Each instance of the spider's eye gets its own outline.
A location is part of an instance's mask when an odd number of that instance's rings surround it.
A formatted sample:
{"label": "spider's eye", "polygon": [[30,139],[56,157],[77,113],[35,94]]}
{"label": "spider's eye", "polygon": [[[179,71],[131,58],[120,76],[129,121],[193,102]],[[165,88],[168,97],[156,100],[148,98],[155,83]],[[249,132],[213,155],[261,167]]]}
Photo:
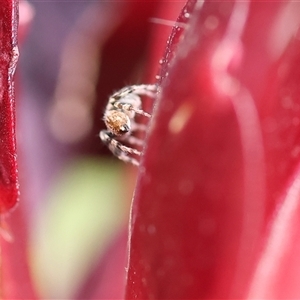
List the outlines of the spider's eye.
{"label": "spider's eye", "polygon": [[130,127],[126,124],[124,124],[124,125],[120,127],[120,131],[123,135],[124,134],[130,131]]}

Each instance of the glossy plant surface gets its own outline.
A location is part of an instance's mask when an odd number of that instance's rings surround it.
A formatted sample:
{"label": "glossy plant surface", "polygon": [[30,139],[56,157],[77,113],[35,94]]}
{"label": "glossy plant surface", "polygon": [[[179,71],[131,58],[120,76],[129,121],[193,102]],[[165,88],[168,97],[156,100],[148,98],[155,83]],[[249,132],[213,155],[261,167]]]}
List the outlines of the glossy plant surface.
{"label": "glossy plant surface", "polygon": [[295,278],[299,278],[300,273],[298,252],[299,248],[300,202],[299,168],[300,148],[300,74],[299,3],[291,1],[279,2],[236,1],[226,2],[207,1],[194,3],[189,0],[178,19],[179,27],[175,25],[164,56],[159,81],[161,89],[154,111],[133,204],[130,234],[129,263],[126,294],[126,299],[177,299],[300,298],[300,290]]}

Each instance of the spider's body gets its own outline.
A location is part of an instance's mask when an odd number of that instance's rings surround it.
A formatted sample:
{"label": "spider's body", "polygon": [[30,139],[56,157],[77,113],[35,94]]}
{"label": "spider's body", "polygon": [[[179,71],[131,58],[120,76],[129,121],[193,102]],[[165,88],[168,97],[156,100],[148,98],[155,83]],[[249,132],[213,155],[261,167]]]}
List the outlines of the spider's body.
{"label": "spider's body", "polygon": [[131,145],[142,145],[142,141],[136,137],[131,135],[132,132],[139,130],[145,130],[145,125],[137,123],[136,119],[136,115],[142,115],[149,118],[152,116],[148,113],[143,111],[141,96],[147,96],[154,99],[156,96],[157,89],[156,85],[143,85],[135,85],[126,87],[115,93],[110,97],[104,114],[104,119],[107,129],[100,131],[100,139],[106,144],[113,154],[123,161],[131,163],[135,165],[139,164],[138,160],[133,157],[135,155],[139,156],[142,153],[134,148],[128,147],[124,145],[120,142],[121,140]]}

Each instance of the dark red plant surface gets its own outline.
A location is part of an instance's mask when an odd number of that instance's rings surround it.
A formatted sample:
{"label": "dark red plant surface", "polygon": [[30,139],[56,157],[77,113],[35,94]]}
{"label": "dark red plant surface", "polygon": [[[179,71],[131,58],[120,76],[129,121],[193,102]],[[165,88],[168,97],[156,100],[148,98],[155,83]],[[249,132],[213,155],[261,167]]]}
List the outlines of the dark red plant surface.
{"label": "dark red plant surface", "polygon": [[[29,272],[28,264],[27,249],[28,239],[26,223],[22,204],[12,212],[12,209],[18,201],[19,195],[18,176],[16,160],[15,123],[14,72],[18,58],[17,47],[18,11],[18,1],[14,0],[1,1],[0,10],[0,73],[0,95],[1,99],[0,120],[0,203],[1,223],[0,227],[1,231],[0,238],[1,259],[0,268],[1,277],[0,284],[0,295],[1,299],[34,299],[36,298]],[[21,33],[24,34],[24,26],[29,26],[24,21],[21,25]]]}
{"label": "dark red plant surface", "polygon": [[0,47],[0,70],[1,74],[0,91],[1,104],[0,115],[0,137],[1,141],[0,146],[0,213],[6,212],[14,206],[18,200],[18,184],[16,158],[15,129],[15,105],[14,98],[13,73],[16,65],[17,55],[16,57],[17,36],[18,14],[17,1],[5,0],[7,1],[1,1],[0,10],[0,25],[1,23],[0,36],[1,40]]}
{"label": "dark red plant surface", "polygon": [[300,249],[300,186],[299,182],[300,128],[300,36],[298,31],[300,22],[300,3],[291,1],[277,2],[237,1],[226,2],[208,1],[194,4],[188,0],[187,8],[183,10],[178,20],[186,25],[174,29],[163,60],[160,83],[161,89],[154,111],[132,208],[129,251],[129,265],[126,292],[126,299],[224,299],[299,298],[300,259],[298,254]]}

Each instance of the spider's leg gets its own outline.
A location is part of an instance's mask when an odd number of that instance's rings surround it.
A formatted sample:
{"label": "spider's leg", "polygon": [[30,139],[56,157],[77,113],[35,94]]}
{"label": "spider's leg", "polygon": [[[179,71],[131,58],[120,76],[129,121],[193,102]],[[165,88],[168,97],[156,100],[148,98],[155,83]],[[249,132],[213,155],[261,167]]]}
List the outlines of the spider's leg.
{"label": "spider's leg", "polygon": [[130,144],[139,146],[143,146],[143,142],[144,144],[143,140],[142,140],[137,137],[133,136],[126,136],[128,137],[124,138],[124,142],[125,141]]}
{"label": "spider's leg", "polygon": [[153,84],[144,84],[140,85],[134,85],[127,88],[130,89],[130,93],[136,94],[137,95],[142,96],[144,95],[154,99],[156,98],[158,87],[157,89],[157,85]]}
{"label": "spider's leg", "polygon": [[129,103],[115,102],[114,104],[114,108],[115,107],[122,110],[130,112],[130,111],[135,113],[138,114],[145,116],[149,118],[151,118],[151,115],[149,113],[145,112],[141,109],[140,109]]}
{"label": "spider's leg", "polygon": [[133,119],[131,122],[131,131],[146,131],[148,128],[149,127],[145,124],[140,124],[136,122]]}
{"label": "spider's leg", "polygon": [[131,94],[134,94],[139,96],[143,96],[143,95],[147,96],[151,98],[156,98],[157,88],[158,87],[154,84],[143,84],[139,85],[134,85],[125,87],[110,97],[118,100],[125,97],[126,97]]}
{"label": "spider's leg", "polygon": [[115,137],[112,133],[107,130],[101,130],[99,134],[101,139],[108,147],[113,154],[120,159],[126,162],[129,162],[135,165],[139,165],[138,161],[131,157],[127,155],[130,154],[141,156],[141,152],[137,150],[123,145],[118,141],[113,137]]}
{"label": "spider's leg", "polygon": [[130,154],[141,155],[141,152],[137,150],[123,145],[113,137],[116,137],[110,132],[106,130],[102,130],[99,135],[100,135],[101,140],[107,145],[114,155],[119,156],[119,152],[123,152],[126,154]]}
{"label": "spider's leg", "polygon": [[129,162],[137,166],[139,165],[139,162],[135,159],[127,155],[130,154],[134,154],[140,156],[141,154],[141,152],[137,150],[123,145],[119,142],[117,140],[113,139],[109,148],[116,157],[117,157],[125,162]]}
{"label": "spider's leg", "polygon": [[135,159],[129,156],[128,156],[122,152],[123,153],[119,153],[121,154],[117,156],[119,159],[125,161],[123,162],[128,162],[136,166],[139,166],[139,162]]}

